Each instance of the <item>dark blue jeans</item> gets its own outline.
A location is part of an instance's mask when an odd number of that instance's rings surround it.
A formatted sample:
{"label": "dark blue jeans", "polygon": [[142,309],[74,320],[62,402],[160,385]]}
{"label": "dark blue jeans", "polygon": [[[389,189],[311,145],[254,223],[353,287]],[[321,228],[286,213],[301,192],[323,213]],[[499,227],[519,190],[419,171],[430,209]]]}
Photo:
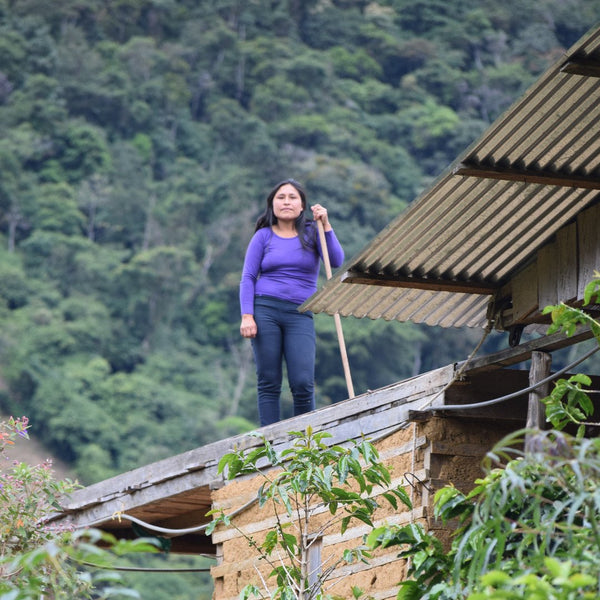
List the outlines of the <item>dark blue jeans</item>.
{"label": "dark blue jeans", "polygon": [[265,296],[257,296],[254,305],[254,316],[257,326],[257,335],[252,341],[257,373],[258,408],[261,427],[280,420],[280,398],[282,379],[282,365],[285,358],[289,384],[293,399],[294,409],[294,416],[306,413],[314,409],[314,380],[316,343],[312,313],[300,313],[295,303]]}

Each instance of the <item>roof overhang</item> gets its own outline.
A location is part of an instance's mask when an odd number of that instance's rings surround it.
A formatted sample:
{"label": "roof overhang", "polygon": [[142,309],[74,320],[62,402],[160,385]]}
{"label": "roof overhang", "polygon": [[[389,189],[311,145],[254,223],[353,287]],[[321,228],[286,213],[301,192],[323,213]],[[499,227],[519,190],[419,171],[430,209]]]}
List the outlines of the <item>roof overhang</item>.
{"label": "roof overhang", "polygon": [[488,325],[489,308],[499,290],[530,263],[537,253],[561,228],[575,220],[578,214],[599,200],[600,180],[600,29],[594,29],[563,56],[501,117],[468,149],[416,200],[357,255],[347,262],[302,308],[313,312],[421,323],[430,325],[484,327]]}

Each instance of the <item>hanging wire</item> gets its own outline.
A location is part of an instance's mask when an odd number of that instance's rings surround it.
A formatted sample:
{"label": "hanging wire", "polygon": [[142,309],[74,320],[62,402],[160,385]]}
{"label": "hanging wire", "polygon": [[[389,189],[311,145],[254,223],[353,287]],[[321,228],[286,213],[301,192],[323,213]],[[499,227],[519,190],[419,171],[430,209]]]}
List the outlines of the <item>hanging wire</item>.
{"label": "hanging wire", "polygon": [[148,567],[119,566],[111,565],[103,565],[85,561],[75,561],[80,565],[88,567],[112,571],[135,572],[156,573],[189,573],[210,572],[212,567],[186,568],[168,568],[160,567],[156,568]]}
{"label": "hanging wire", "polygon": [[[204,523],[200,525],[187,528],[175,529],[158,526],[144,521],[130,514],[118,511],[113,514],[111,518],[120,520],[124,519],[135,523],[149,530],[159,533],[167,534],[173,537],[204,531],[211,523]],[[239,514],[257,502],[258,498],[254,498],[230,513],[228,517],[233,517]],[[98,519],[87,526],[93,527],[104,523],[107,519]]]}

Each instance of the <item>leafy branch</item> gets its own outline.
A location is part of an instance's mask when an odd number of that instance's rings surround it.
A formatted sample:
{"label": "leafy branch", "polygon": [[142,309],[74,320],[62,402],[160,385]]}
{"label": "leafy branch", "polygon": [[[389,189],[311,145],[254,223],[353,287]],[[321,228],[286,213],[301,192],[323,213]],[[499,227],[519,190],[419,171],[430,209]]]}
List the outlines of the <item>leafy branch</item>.
{"label": "leafy branch", "polygon": [[[33,465],[15,461],[10,467],[0,470],[0,597],[9,600],[37,600],[41,598],[93,598],[99,600],[122,597],[137,597],[137,592],[121,586],[117,575],[103,569],[109,569],[114,557],[134,552],[157,552],[153,540],[144,539],[130,540],[118,540],[113,536],[95,529],[73,531],[62,529],[58,530],[46,525],[46,518],[56,510],[60,510],[59,498],[79,487],[69,480],[55,481],[50,462]],[[29,420],[25,417],[12,418],[0,421],[0,458],[7,447],[28,439]],[[98,567],[105,572],[99,573],[96,568],[90,572],[89,567]]]}
{"label": "leafy branch", "polygon": [[[453,523],[454,533],[451,547],[447,552],[432,532],[426,532],[419,524],[378,528],[366,539],[371,549],[396,545],[401,548],[398,556],[410,559],[407,581],[400,582],[399,600],[515,600],[523,598],[534,600],[574,600],[600,598],[600,563],[596,557],[600,542],[600,444],[597,437],[584,438],[585,419],[593,413],[593,405],[585,389],[592,382],[587,375],[577,374],[567,379],[559,380],[548,398],[544,399],[547,420],[552,423],[554,430],[539,432],[534,452],[523,452],[526,430],[510,433],[494,447],[483,462],[485,476],[476,480],[469,494],[448,485],[437,491],[434,498],[434,515],[446,525]],[[600,346],[600,325],[588,309],[600,301],[600,273],[595,272],[595,279],[585,287],[583,308],[570,307],[564,304],[548,307],[544,312],[552,317],[551,333],[561,330],[571,336],[581,324],[589,326]],[[578,426],[577,436],[572,436],[562,431],[570,424]]]}
{"label": "leafy branch", "polygon": [[[227,473],[229,480],[241,475],[255,474],[264,479],[257,492],[258,507],[270,506],[275,516],[276,525],[260,542],[237,526],[234,520],[219,509],[209,512],[216,516],[206,531],[209,536],[218,525],[234,528],[271,568],[268,578],[275,578],[277,588],[270,593],[266,580],[262,582],[264,591],[255,586],[246,587],[243,597],[275,598],[279,600],[299,599],[306,600],[330,597],[324,595],[324,587],[340,564],[358,561],[367,562],[371,555],[365,545],[345,550],[340,558],[330,557],[322,562],[318,572],[309,571],[309,553],[327,531],[338,526],[343,535],[353,521],[359,521],[373,528],[372,516],[382,500],[397,510],[399,505],[411,507],[409,496],[402,487],[392,487],[390,471],[382,464],[375,446],[363,438],[349,447],[337,445],[328,446],[326,440],[332,436],[326,432],[316,432],[309,426],[305,432],[291,431],[292,445],[278,453],[267,439],[261,436],[262,445],[248,452],[237,450],[223,456],[218,466],[219,473]],[[322,513],[329,513],[330,518],[316,519]],[[360,597],[360,591],[354,590],[355,597]]]}

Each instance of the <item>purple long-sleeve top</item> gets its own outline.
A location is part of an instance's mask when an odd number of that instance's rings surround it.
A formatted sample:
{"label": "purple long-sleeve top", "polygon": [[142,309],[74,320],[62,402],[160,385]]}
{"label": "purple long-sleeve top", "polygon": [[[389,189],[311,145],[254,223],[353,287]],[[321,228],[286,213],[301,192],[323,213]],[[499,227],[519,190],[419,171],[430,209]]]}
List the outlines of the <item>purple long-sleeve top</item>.
{"label": "purple long-sleeve top", "polygon": [[[322,254],[320,240],[317,236],[312,223],[307,223],[306,240],[306,248],[303,248],[298,237],[284,238],[277,235],[268,227],[259,229],[252,238],[247,248],[240,285],[240,300],[241,314],[254,314],[254,296],[269,296],[301,304],[309,298],[317,289],[317,281]],[[333,268],[339,267],[344,261],[344,252],[332,229],[325,234],[330,263]]]}

